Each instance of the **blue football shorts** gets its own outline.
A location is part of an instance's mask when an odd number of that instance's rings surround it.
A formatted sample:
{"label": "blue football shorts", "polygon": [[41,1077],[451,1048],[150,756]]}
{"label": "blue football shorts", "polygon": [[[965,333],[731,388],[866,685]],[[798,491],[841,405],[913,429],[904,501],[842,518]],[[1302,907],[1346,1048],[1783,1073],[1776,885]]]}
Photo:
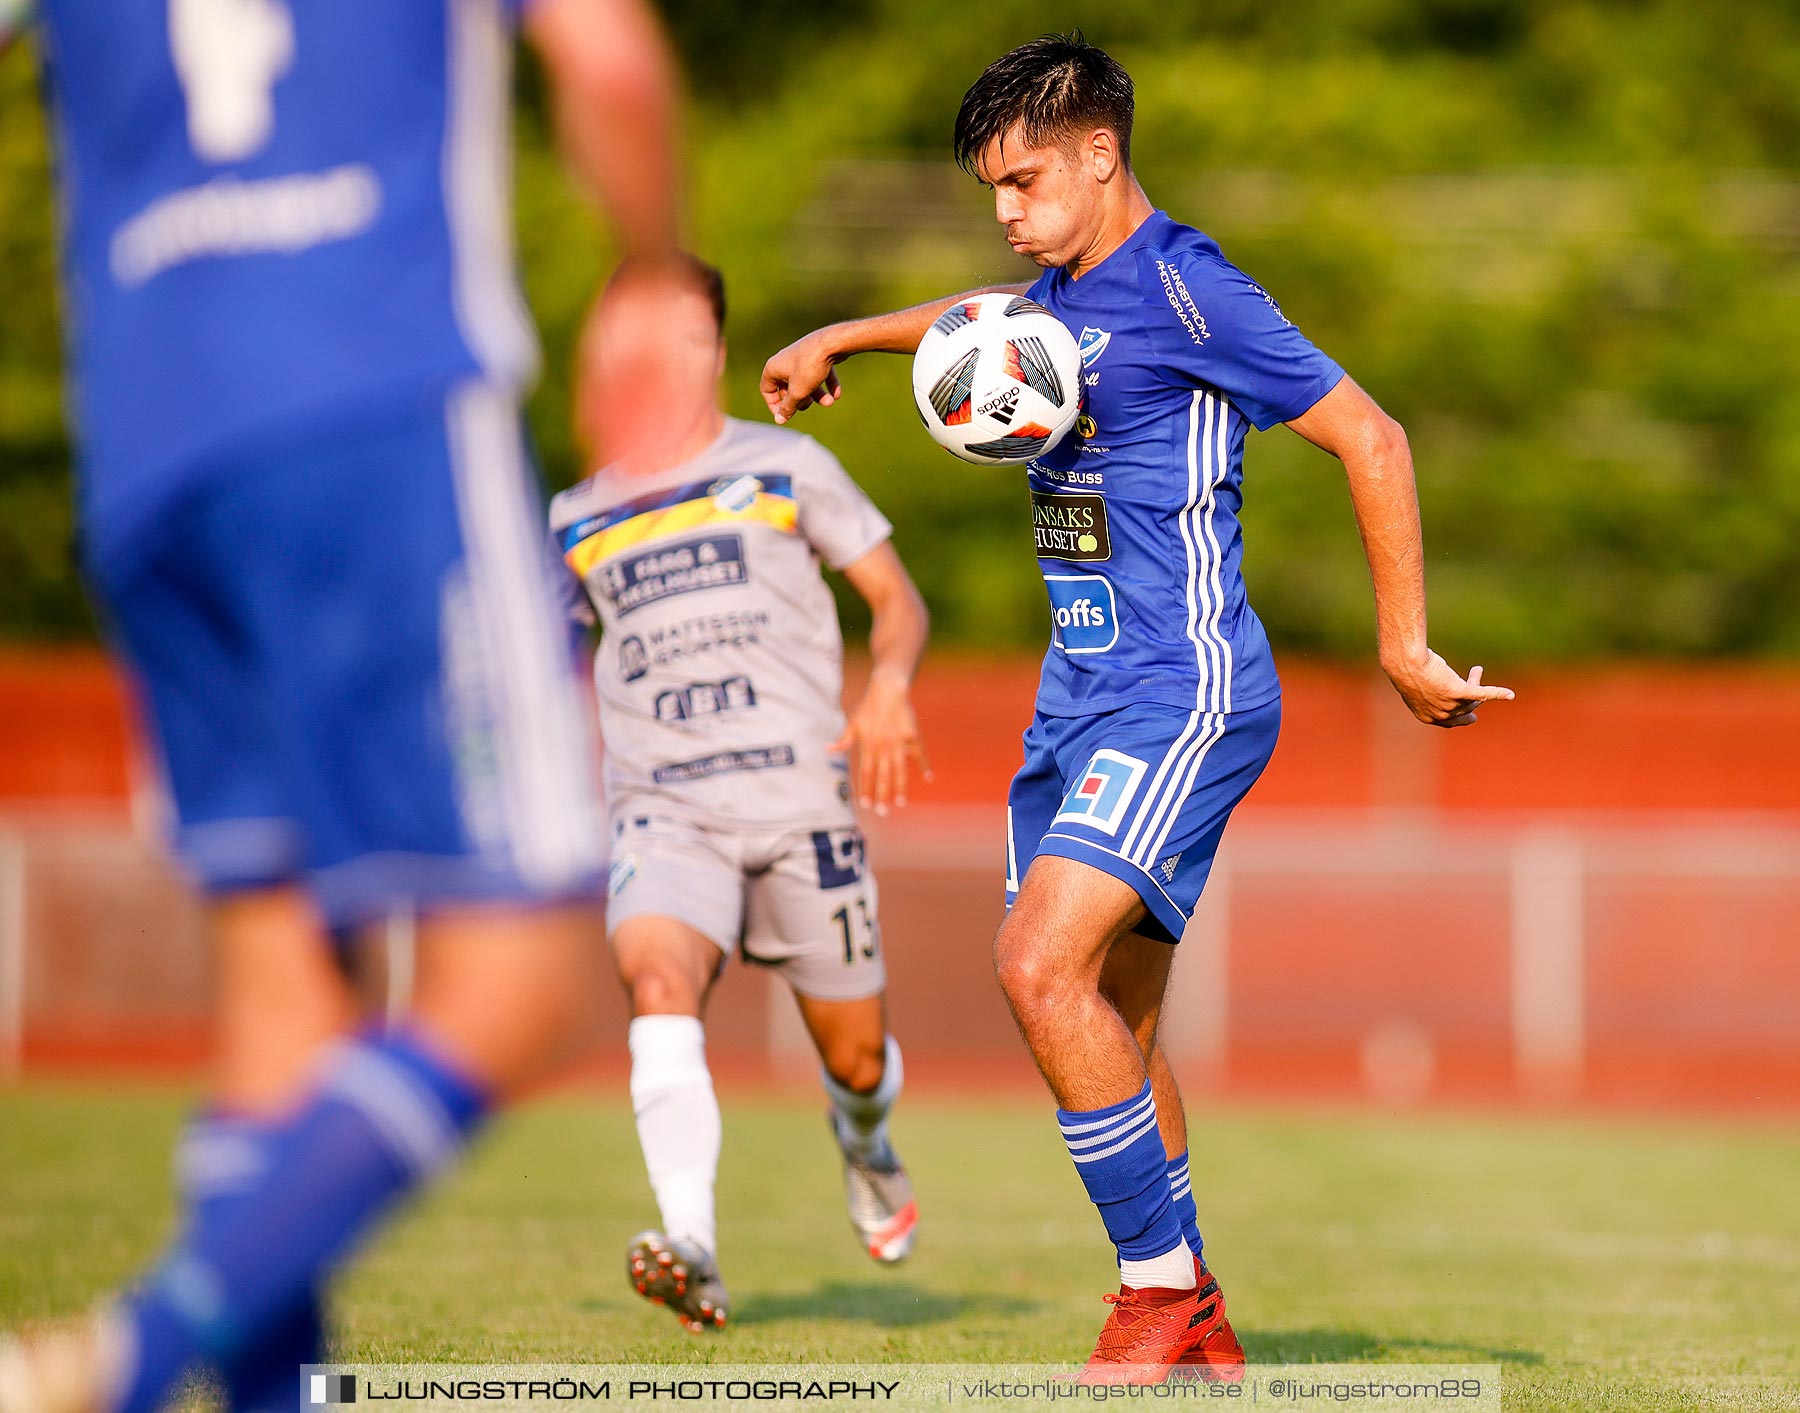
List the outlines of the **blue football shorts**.
{"label": "blue football shorts", "polygon": [[1034,858],[1047,855],[1077,860],[1118,878],[1138,893],[1148,912],[1136,930],[1170,944],[1178,941],[1198,902],[1229,817],[1268,764],[1279,732],[1280,698],[1252,710],[1224,714],[1185,710],[1157,703],[1139,703],[1101,714],[1068,717],[1037,714],[1024,736],[1025,762],[1009,789],[1006,900],[1010,908]]}
{"label": "blue football shorts", "polygon": [[136,682],[174,809],[173,847],[209,894],[290,883],[307,885],[333,927],[353,926],[402,907],[422,911],[478,903],[533,904],[600,895],[605,855],[591,733],[566,632],[552,598],[541,497],[513,397],[480,382],[422,394],[417,403],[357,414],[222,460],[124,562],[89,566]]}

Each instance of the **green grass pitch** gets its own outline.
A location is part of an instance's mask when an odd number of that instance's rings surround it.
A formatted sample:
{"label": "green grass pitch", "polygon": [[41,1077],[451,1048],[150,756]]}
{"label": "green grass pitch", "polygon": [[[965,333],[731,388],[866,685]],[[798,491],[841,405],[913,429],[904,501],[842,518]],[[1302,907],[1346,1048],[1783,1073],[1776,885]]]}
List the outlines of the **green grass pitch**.
{"label": "green grass pitch", "polygon": [[[1501,1362],[1508,1409],[1800,1408],[1800,1135],[1791,1126],[1237,1108],[1197,1117],[1193,1168],[1209,1252],[1252,1360]],[[889,1270],[860,1255],[842,1210],[836,1157],[816,1102],[727,1095],[721,1186],[721,1262],[737,1308],[727,1334],[696,1340],[628,1291],[621,1268],[625,1239],[655,1217],[622,1098],[569,1093],[533,1104],[497,1126],[469,1166],[382,1236],[337,1292],[340,1357],[372,1361],[1072,1362],[1084,1354],[1105,1312],[1109,1249],[1058,1142],[1047,1101],[909,1096],[895,1127],[917,1185],[923,1221],[914,1259]],[[76,1309],[138,1268],[168,1226],[168,1146],[186,1101],[172,1088],[37,1084],[0,1091],[0,1327]]]}

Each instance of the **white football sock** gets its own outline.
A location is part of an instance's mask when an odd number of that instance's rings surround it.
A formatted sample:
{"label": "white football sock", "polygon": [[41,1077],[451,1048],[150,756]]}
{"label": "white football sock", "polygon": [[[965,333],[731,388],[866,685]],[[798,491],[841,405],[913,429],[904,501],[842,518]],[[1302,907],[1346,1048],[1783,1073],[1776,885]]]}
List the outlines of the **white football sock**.
{"label": "white football sock", "polygon": [[904,1071],[900,1048],[894,1037],[888,1034],[885,1041],[884,1069],[877,1087],[866,1095],[846,1088],[825,1071],[821,1071],[823,1085],[839,1120],[837,1128],[841,1144],[852,1158],[866,1162],[881,1152],[887,1145],[886,1119],[903,1087]]}
{"label": "white football sock", "polygon": [[1155,1258],[1120,1261],[1121,1284],[1132,1289],[1157,1288],[1180,1290],[1196,1289],[1197,1279],[1193,1254],[1183,1239],[1175,1248]]}
{"label": "white football sock", "polygon": [[656,1015],[634,1018],[627,1032],[631,1063],[630,1089],[642,1153],[667,1237],[695,1241],[716,1255],[715,1187],[721,1142],[720,1110],[706,1063],[703,1024],[693,1016]]}

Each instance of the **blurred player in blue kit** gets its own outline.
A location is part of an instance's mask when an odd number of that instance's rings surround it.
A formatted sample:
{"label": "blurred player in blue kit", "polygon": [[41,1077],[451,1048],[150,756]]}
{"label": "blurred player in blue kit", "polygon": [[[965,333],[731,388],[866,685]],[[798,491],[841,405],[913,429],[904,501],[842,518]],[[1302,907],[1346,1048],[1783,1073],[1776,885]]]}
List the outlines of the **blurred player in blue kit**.
{"label": "blurred player in blue kit", "polygon": [[[853,1228],[872,1259],[894,1263],[911,1251],[918,1217],[910,1182],[888,1135],[888,1116],[902,1089],[901,1048],[885,1027],[885,960],[875,886],[851,793],[880,814],[905,801],[908,772],[925,761],[908,693],[929,630],[925,606],[891,542],[891,526],[830,453],[809,436],[724,416],[717,395],[726,360],[724,279],[710,264],[684,259],[684,290],[671,299],[625,264],[606,287],[582,343],[577,389],[578,421],[600,469],[552,501],[550,527],[573,619],[604,628],[594,665],[613,844],[606,926],[630,1003],[631,1091],[639,1139],[663,1222],[631,1241],[626,1272],[637,1292],[668,1307],[694,1332],[724,1326],[730,1305],[719,1269],[714,1194],[722,1131],[700,1020],[709,992],[731,953],[780,973],[820,1056]],[[634,311],[654,300],[683,355],[681,386],[658,410],[672,434],[660,455],[606,455],[617,406],[639,399]],[[869,682],[847,721],[842,706],[842,633],[821,565],[842,573],[871,609]]]}
{"label": "blurred player in blue kit", "polygon": [[[612,213],[626,246],[652,271],[675,244],[673,70],[643,0],[143,0],[43,0],[39,33],[62,199],[65,293],[85,568],[133,670],[174,806],[174,848],[207,894],[218,963],[216,1069],[209,1099],[180,1144],[181,1230],[162,1260],[120,1300],[84,1322],[26,1337],[0,1352],[0,1410],[153,1410],[198,1369],[217,1374],[234,1409],[300,1404],[299,1365],[321,1358],[320,1290],[376,1219],[456,1157],[486,1114],[535,1072],[564,1035],[584,953],[597,942],[604,841],[591,802],[592,743],[545,571],[540,500],[517,409],[536,368],[535,339],[512,273],[508,113],[515,27],[545,61],[566,154]],[[418,916],[419,968],[412,1012],[393,1029],[361,1031],[327,938],[402,909]],[[669,365],[667,337],[653,320],[635,330],[646,399],[654,404]]]}
{"label": "blurred player in blue kit", "polygon": [[[1174,949],[1198,901],[1229,815],[1268,763],[1279,727],[1279,686],[1264,629],[1246,601],[1241,571],[1242,456],[1248,431],[1284,424],[1342,461],[1373,582],[1381,664],[1414,717],[1437,727],[1471,725],[1478,706],[1513,694],[1451,669],[1427,644],[1422,544],[1410,452],[1403,431],[1203,234],[1154,209],[1130,168],[1134,88],[1117,61],[1078,37],[1037,39],[994,61],[965,95],[954,129],[957,161],[990,188],[1010,246],[1045,269],[1032,285],[1011,286],[1055,313],[1079,339],[1087,404],[1074,432],[1028,465],[1033,526],[1064,524],[1072,508],[1108,531],[1079,542],[1037,535],[1052,624],[1034,716],[1008,800],[1007,917],[994,943],[997,975],[1023,1035],[1058,1104],[1060,1133],[1117,1250],[1121,1285],[1083,1377],[1105,1382],[1236,1376],[1244,1359],[1201,1247],[1181,1098],[1156,1032]],[[860,351],[913,352],[929,327],[967,294],[810,333],[767,361],[762,391],[777,421],[842,395],[833,365]]]}

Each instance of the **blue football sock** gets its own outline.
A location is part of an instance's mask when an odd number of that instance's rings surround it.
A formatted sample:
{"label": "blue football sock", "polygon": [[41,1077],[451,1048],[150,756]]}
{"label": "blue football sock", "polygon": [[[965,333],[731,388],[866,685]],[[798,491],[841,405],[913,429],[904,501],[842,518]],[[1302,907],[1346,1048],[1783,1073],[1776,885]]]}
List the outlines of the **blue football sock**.
{"label": "blue football sock", "polygon": [[[268,1174],[284,1121],[215,1112],[198,1114],[188,1125],[177,1148],[177,1182],[191,1232],[226,1219]],[[268,1413],[293,1406],[296,1380],[301,1365],[324,1362],[324,1330],[320,1296],[315,1288],[264,1336],[248,1346],[220,1372],[229,1413]]]}
{"label": "blue football sock", "polygon": [[1095,1203],[1122,1262],[1152,1260],[1183,1246],[1182,1228],[1174,1212],[1167,1166],[1150,1085],[1147,1080],[1139,1094],[1124,1102],[1088,1112],[1056,1111],[1063,1138],[1091,1200]]}
{"label": "blue football sock", "polygon": [[1197,1206],[1192,1193],[1188,1151],[1167,1160],[1167,1171],[1173,1207],[1181,1227],[1184,1239],[1194,1257],[1203,1262],[1203,1243],[1197,1220]]}
{"label": "blue football sock", "polygon": [[382,1214],[454,1158],[488,1106],[484,1094],[446,1062],[410,1037],[395,1035],[357,1041],[340,1049],[318,1088],[274,1143],[268,1173],[215,1222],[195,1225],[124,1304],[137,1347],[136,1369],[116,1407],[117,1413],[153,1413],[189,1369],[202,1362],[228,1368],[295,1315]]}

